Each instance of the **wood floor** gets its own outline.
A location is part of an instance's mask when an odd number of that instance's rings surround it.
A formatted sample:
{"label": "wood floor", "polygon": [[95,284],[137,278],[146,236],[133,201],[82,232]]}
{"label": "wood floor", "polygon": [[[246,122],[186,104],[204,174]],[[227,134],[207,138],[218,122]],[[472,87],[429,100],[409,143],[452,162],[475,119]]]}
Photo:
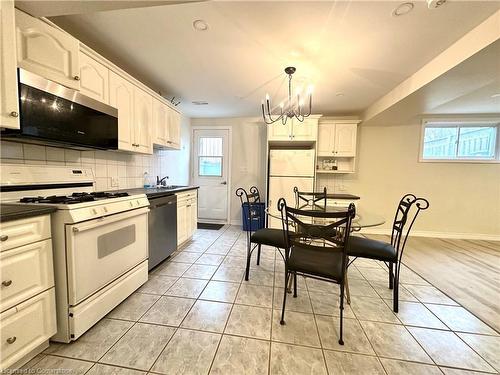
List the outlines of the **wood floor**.
{"label": "wood floor", "polygon": [[402,262],[429,282],[438,288],[493,328],[500,332],[500,241],[459,240],[416,237],[411,237],[407,244]]}

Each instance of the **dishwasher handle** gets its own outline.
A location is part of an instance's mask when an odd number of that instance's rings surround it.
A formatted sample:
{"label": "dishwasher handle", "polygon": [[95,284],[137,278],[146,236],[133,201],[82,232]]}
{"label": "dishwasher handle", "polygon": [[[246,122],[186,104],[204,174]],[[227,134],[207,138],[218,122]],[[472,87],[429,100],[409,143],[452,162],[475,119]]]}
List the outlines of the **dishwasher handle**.
{"label": "dishwasher handle", "polygon": [[166,196],[158,197],[153,198],[153,197],[148,198],[150,203],[150,208],[153,209],[159,208],[168,205],[172,205],[177,203],[177,196],[175,195],[170,195]]}

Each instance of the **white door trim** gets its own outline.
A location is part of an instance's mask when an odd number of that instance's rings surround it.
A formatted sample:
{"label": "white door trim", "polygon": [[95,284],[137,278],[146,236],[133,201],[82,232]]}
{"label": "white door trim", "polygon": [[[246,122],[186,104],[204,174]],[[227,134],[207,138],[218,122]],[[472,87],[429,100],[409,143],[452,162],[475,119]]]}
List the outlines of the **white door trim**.
{"label": "white door trim", "polygon": [[193,140],[193,144],[191,148],[190,157],[190,169],[191,181],[195,180],[194,179],[194,148],[195,130],[228,130],[228,157],[227,155],[228,165],[227,178],[228,182],[227,197],[227,218],[225,224],[230,224],[231,218],[231,208],[232,186],[231,172],[232,168],[232,126],[202,125],[191,125],[191,139]]}

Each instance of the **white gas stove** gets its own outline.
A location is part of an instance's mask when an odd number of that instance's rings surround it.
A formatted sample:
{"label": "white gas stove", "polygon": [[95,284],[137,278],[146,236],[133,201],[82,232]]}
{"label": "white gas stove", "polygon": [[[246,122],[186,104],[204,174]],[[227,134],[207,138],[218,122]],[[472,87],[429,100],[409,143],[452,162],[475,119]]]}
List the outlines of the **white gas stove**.
{"label": "white gas stove", "polygon": [[0,201],[9,203],[41,205],[54,207],[58,210],[51,215],[56,291],[58,332],[52,339],[56,341],[68,342],[76,339],[97,322],[147,280],[148,260],[148,210],[149,202],[144,194],[132,195],[125,193],[94,192],[94,178],[91,169],[51,166],[40,167],[24,165],[2,165],[1,188]]}

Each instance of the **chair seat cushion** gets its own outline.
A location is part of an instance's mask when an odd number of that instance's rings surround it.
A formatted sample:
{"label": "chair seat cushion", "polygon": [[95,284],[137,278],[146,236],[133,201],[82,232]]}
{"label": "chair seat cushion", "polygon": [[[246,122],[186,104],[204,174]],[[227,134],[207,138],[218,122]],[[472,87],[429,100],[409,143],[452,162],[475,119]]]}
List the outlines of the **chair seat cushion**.
{"label": "chair seat cushion", "polygon": [[288,269],[290,270],[327,278],[332,279],[338,282],[342,281],[342,253],[337,251],[332,251],[332,249],[316,247],[303,247],[295,245],[291,251],[288,264]]}
{"label": "chair seat cushion", "polygon": [[285,243],[284,234],[283,230],[268,228],[264,228],[258,230],[251,235],[251,242],[254,243],[271,246],[285,249]]}
{"label": "chair seat cushion", "polygon": [[394,247],[388,243],[362,237],[354,236],[350,236],[348,243],[348,248],[347,252],[349,256],[365,258],[384,261],[397,261],[397,253]]}

